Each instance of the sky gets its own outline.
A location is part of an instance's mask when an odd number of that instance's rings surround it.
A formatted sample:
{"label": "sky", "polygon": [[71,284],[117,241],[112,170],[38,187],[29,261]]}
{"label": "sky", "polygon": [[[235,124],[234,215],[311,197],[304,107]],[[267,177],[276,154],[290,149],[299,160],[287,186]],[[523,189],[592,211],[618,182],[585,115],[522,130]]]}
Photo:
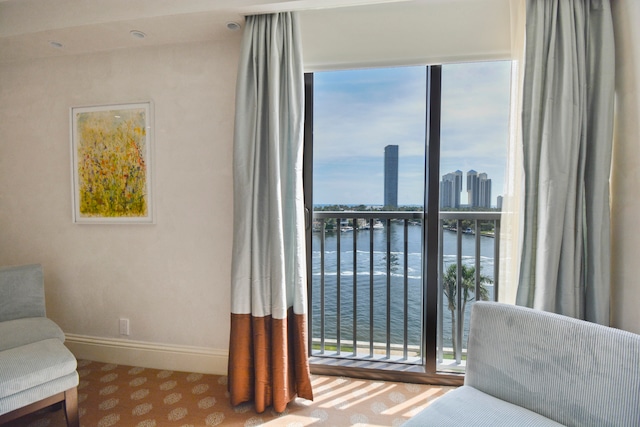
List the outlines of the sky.
{"label": "sky", "polygon": [[[351,204],[382,205],[384,185],[384,147],[391,144],[399,146],[399,178],[398,205],[422,205],[424,196],[426,89],[426,68],[421,67],[408,67],[320,72],[314,73],[314,157],[313,194],[314,204]],[[464,171],[461,202],[466,204],[466,171],[473,169],[480,173],[485,172],[492,181],[492,205],[503,191],[508,131],[510,76],[510,61],[443,64],[440,176],[458,169]]]}

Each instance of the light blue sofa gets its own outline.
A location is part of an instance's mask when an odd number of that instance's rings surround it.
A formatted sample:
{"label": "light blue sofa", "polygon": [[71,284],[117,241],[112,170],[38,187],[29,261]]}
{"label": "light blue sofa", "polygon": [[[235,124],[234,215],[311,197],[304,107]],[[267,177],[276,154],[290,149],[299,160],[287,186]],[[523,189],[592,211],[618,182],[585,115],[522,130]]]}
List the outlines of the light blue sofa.
{"label": "light blue sofa", "polygon": [[14,420],[34,411],[63,402],[68,427],[79,427],[77,399],[77,386],[80,380],[76,371],[77,363],[75,357],[63,344],[65,337],[61,329],[52,321],[45,317],[45,300],[42,268],[38,265],[0,268],[0,424]]}
{"label": "light blue sofa", "polygon": [[472,308],[469,337],[467,367],[464,385],[444,395],[403,425],[403,427],[427,426],[432,427],[472,426],[476,427],[527,426],[640,427],[640,336],[619,330],[554,314],[493,302],[476,302]]}

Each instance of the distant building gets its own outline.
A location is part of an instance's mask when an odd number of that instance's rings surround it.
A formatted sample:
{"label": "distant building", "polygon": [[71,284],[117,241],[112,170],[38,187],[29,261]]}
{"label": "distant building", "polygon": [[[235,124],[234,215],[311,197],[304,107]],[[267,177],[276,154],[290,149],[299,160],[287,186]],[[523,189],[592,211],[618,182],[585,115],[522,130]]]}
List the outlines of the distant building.
{"label": "distant building", "polygon": [[486,173],[482,173],[478,175],[479,183],[478,188],[479,186],[478,206],[484,208],[491,208],[491,192],[492,192],[491,188],[492,184]]}
{"label": "distant building", "polygon": [[479,173],[474,170],[469,170],[467,173],[467,182],[468,204],[471,207],[491,208],[491,181],[486,173]]}
{"label": "distant building", "polygon": [[468,196],[468,205],[471,207],[478,207],[478,199],[479,191],[478,184],[479,186],[478,179],[478,173],[474,170],[469,170],[467,173],[467,183],[466,188]]}
{"label": "distant building", "polygon": [[461,203],[460,203],[462,187],[462,178],[463,172],[459,170],[443,175],[440,185],[440,208],[460,208]]}
{"label": "distant building", "polygon": [[384,206],[396,208],[398,205],[398,155],[399,149],[398,145],[389,145],[385,147],[384,166]]}
{"label": "distant building", "polygon": [[498,210],[502,210],[503,202],[503,196],[498,196],[497,199],[497,208]]}

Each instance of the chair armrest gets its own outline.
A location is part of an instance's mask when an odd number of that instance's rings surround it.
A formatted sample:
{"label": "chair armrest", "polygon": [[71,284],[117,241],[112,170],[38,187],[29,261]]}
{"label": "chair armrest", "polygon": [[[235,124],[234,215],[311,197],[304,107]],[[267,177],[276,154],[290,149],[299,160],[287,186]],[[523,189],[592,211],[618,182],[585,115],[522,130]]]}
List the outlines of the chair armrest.
{"label": "chair armrest", "polygon": [[56,338],[63,342],[65,341],[65,335],[58,325],[51,320],[45,317],[36,317],[34,318],[24,318],[0,322],[0,352],[35,342],[53,338]]}

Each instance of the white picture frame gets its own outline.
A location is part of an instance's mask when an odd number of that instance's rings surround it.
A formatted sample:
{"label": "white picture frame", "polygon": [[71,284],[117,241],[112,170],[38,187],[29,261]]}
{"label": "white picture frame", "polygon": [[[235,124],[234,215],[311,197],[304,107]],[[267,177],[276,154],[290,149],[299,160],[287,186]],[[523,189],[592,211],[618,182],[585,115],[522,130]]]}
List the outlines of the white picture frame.
{"label": "white picture frame", "polygon": [[79,224],[155,224],[153,196],[152,152],[153,110],[151,102],[141,102],[71,108],[71,145],[73,222]]}

